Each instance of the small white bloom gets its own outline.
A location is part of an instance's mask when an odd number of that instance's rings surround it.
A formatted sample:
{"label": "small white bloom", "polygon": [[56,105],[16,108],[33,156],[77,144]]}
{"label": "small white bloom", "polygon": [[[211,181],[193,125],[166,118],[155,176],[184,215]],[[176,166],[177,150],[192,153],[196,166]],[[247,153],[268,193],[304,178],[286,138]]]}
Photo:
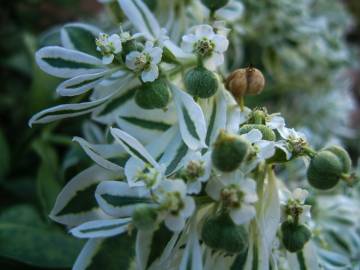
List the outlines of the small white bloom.
{"label": "small white bloom", "polygon": [[282,219],[285,220],[290,216],[295,219],[296,218],[297,219],[302,223],[307,222],[310,218],[311,217],[310,212],[311,207],[310,205],[306,205],[304,204],[306,199],[308,195],[308,191],[305,190],[300,188],[296,188],[292,193],[290,191],[286,190],[282,190],[280,193],[280,202],[282,206]]}
{"label": "small white bloom", "polygon": [[100,33],[99,37],[96,40],[97,50],[101,52],[103,56],[103,64],[111,64],[116,54],[120,53],[122,50],[122,42],[120,36],[116,34],[112,34],[110,37],[109,35],[104,33]]}
{"label": "small white bloom", "polygon": [[247,133],[240,136],[242,137],[249,141],[254,147],[256,154],[256,156],[259,161],[267,159],[271,157],[275,154],[275,143],[272,141],[262,140],[262,133],[257,129],[253,129]]}
{"label": "small white bloom", "polygon": [[137,172],[136,178],[136,182],[137,181],[144,183],[147,188],[152,189],[157,188],[160,183],[164,177],[163,171],[156,168],[150,166],[146,166],[145,169],[146,170],[141,170]]}
{"label": "small white bloom", "polygon": [[141,73],[141,78],[143,82],[151,82],[157,79],[159,75],[159,70],[158,66],[161,61],[163,50],[159,47],[154,47],[152,42],[146,42],[144,50],[142,52],[134,51],[129,53],[126,57],[126,66],[130,69],[137,73]]}
{"label": "small white bloom", "polygon": [[285,121],[283,117],[279,116],[279,114],[272,114],[267,117],[266,126],[267,126],[272,129],[277,129],[275,130],[283,129],[285,126]]}
{"label": "small white bloom", "polygon": [[229,211],[229,214],[234,222],[237,224],[242,224],[247,222],[251,220],[256,215],[256,211],[254,205],[253,205],[258,199],[256,191],[256,183],[253,179],[245,178],[243,174],[239,172],[239,173],[228,175],[221,175],[222,180],[214,178],[209,181],[206,187],[206,191],[209,196],[215,200],[220,201],[223,207]]}
{"label": "small white bloom", "polygon": [[301,133],[302,132],[297,132],[295,129],[291,128],[286,128],[285,126],[283,127],[278,129],[278,131],[281,137],[284,139],[293,141],[302,140],[306,141],[306,137],[305,134]]}
{"label": "small white bloom", "polygon": [[205,65],[210,69],[214,69],[219,65],[223,64],[224,60],[224,52],[228,49],[229,43],[225,35],[216,34],[213,29],[210,25],[198,25],[191,29],[190,34],[183,36],[182,41],[182,47],[184,51],[190,53],[194,53],[202,57],[207,60]]}
{"label": "small white bloom", "polygon": [[166,180],[162,181],[159,187],[155,192],[155,196],[159,204],[159,209],[164,212],[164,218],[165,224],[170,230],[175,231],[180,231],[184,228],[187,217],[188,218],[191,216],[195,209],[195,203],[192,197],[186,195],[187,188],[185,183],[181,180],[175,179],[177,180]]}

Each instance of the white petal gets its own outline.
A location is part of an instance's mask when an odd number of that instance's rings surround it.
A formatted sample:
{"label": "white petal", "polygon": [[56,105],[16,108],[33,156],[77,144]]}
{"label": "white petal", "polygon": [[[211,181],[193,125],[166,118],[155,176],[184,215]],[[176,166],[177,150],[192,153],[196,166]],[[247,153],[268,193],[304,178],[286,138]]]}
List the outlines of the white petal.
{"label": "white petal", "polygon": [[156,47],[152,48],[149,52],[149,53],[152,59],[151,62],[153,64],[159,64],[161,60],[163,51],[162,49],[158,47]]}
{"label": "white petal", "polygon": [[221,35],[216,35],[213,37],[213,41],[215,44],[215,51],[220,53],[224,53],[228,48],[229,44],[229,42],[226,37],[225,37]]}
{"label": "white petal", "polygon": [[184,208],[181,213],[182,216],[186,218],[191,216],[193,213],[195,209],[195,203],[193,198],[189,196],[187,196],[184,200],[184,204],[185,204]]}
{"label": "white petal", "polygon": [[209,25],[198,25],[195,30],[195,34],[198,39],[201,39],[205,37],[209,39],[212,39],[214,35],[214,33],[213,28]]}
{"label": "white petal", "polygon": [[141,75],[141,78],[143,82],[150,82],[154,81],[158,78],[159,74],[159,70],[157,65],[153,64],[152,64],[148,70],[144,70]]}
{"label": "white petal", "polygon": [[286,190],[281,190],[279,193],[280,200],[281,204],[286,205],[289,200],[292,199],[292,194],[289,190],[285,189]]}
{"label": "white petal", "polygon": [[115,49],[114,52],[116,54],[121,52],[122,50],[122,45],[120,36],[116,34],[114,34],[109,37],[109,42],[112,42]]}
{"label": "white petal", "polygon": [[183,180],[175,179],[177,180],[165,180],[161,182],[161,186],[158,188],[162,190],[160,191],[167,192],[171,192],[176,191],[180,193],[184,198],[186,194],[186,185]]}
{"label": "white petal", "polygon": [[283,117],[279,116],[275,116],[273,117],[272,117],[270,121],[266,124],[269,128],[274,129],[279,129],[285,127],[285,121]]}
{"label": "white petal", "polygon": [[275,143],[271,141],[267,141],[263,140],[259,142],[256,144],[260,147],[260,151],[258,154],[259,158],[262,159],[266,159],[272,157],[275,153]]}
{"label": "white petal", "polygon": [[216,179],[213,178],[207,183],[206,188],[206,193],[212,198],[217,201],[220,199],[220,195],[221,191],[222,190],[224,186],[221,182]]}
{"label": "white petal", "polygon": [[188,35],[186,35],[182,37],[182,42],[181,47],[185,52],[189,52],[189,53],[193,52],[194,46],[194,44],[197,40],[196,36],[192,34]]}
{"label": "white petal", "polygon": [[224,63],[224,55],[222,53],[214,52],[213,52],[211,56],[207,61],[206,59],[206,67],[210,70],[215,70],[216,68]]}
{"label": "white petal", "polygon": [[304,203],[306,198],[307,198],[308,194],[309,194],[308,191],[300,188],[296,188],[293,192],[293,197],[294,199],[300,201],[298,202]]}
{"label": "white petal", "polygon": [[194,182],[187,183],[187,193],[190,194],[196,194],[200,193],[202,185],[200,181],[198,180],[196,181],[192,181]]}
{"label": "white petal", "polygon": [[262,137],[262,133],[257,129],[252,129],[252,130],[245,134],[241,135],[244,138],[250,142],[250,143],[254,143],[260,141]]}
{"label": "white petal", "polygon": [[255,215],[256,214],[255,207],[248,205],[242,205],[241,208],[237,209],[234,209],[230,211],[230,215],[235,224],[243,224],[251,220]]}
{"label": "white petal", "polygon": [[175,232],[180,231],[184,228],[185,224],[185,220],[184,218],[180,216],[168,215],[165,219],[165,224],[170,230],[175,231]]}
{"label": "white petal", "polygon": [[111,64],[113,62],[114,56],[115,55],[111,54],[109,55],[104,55],[102,58],[102,63],[105,65]]}
{"label": "white petal", "polygon": [[141,53],[137,51],[134,51],[127,54],[126,59],[126,66],[132,70],[135,70],[137,68],[135,62],[136,64],[136,58],[138,58],[141,54]]}

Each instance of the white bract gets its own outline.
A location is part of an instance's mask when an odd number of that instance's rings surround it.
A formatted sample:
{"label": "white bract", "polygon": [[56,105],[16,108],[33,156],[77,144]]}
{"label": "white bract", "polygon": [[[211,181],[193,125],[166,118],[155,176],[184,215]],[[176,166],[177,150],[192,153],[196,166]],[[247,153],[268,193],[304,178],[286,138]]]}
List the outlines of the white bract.
{"label": "white bract", "polygon": [[213,29],[210,25],[200,25],[192,28],[189,34],[183,36],[182,41],[182,47],[184,51],[195,54],[202,58],[206,59],[206,65],[209,69],[213,69],[223,64],[224,62],[224,54],[228,48],[229,42],[225,36],[220,34],[215,33]]}
{"label": "white bract", "polygon": [[304,205],[305,201],[308,196],[308,191],[300,188],[296,188],[292,193],[287,190],[283,190],[280,194],[280,200],[282,207],[282,219],[285,220],[290,217],[296,219],[302,223],[308,222],[311,217],[310,211],[311,207],[310,205]]}
{"label": "white bract", "polygon": [[100,33],[99,37],[96,40],[97,50],[102,53],[103,57],[102,60],[104,65],[105,64],[110,64],[113,62],[115,55],[119,54],[122,50],[122,41],[120,36],[116,34],[109,35],[105,33]]}
{"label": "white bract", "polygon": [[153,43],[148,41],[145,45],[145,49],[141,52],[135,51],[129,53],[126,57],[126,66],[130,69],[137,73],[139,73],[143,82],[151,82],[157,79],[159,75],[159,69],[158,65],[160,64],[163,52],[163,50],[159,47],[154,47]]}

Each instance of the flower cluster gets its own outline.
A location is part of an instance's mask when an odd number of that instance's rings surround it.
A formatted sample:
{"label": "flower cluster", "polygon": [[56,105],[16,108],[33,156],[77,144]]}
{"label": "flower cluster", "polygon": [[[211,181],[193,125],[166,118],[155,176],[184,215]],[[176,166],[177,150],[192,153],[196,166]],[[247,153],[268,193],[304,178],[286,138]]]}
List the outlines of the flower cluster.
{"label": "flower cluster", "polygon": [[[108,35],[97,29],[79,24],[67,26],[63,31],[63,46],[51,46],[40,49],[36,55],[37,63],[47,73],[65,79],[57,88],[58,94],[70,96],[91,92],[89,101],[75,104],[65,104],[39,112],[30,120],[30,124],[45,123],[64,118],[91,113],[91,119],[103,125],[109,142],[93,144],[79,137],[74,139],[96,164],[71,179],[60,194],[50,215],[52,219],[71,228],[70,232],[76,237],[89,239],[75,263],[74,269],[100,268],[95,258],[102,248],[114,247],[110,243],[116,239],[130,245],[126,248],[133,251],[119,268],[128,269],[133,263],[140,269],[231,269],[238,264],[250,267],[258,264],[258,269],[275,269],[280,264],[273,251],[274,243],[280,242],[279,250],[300,254],[294,261],[300,260],[311,268],[317,264],[316,256],[306,256],[314,246],[308,224],[310,220],[309,207],[303,204],[308,191],[297,189],[291,194],[275,174],[275,168],[300,157],[310,162],[308,173],[309,182],[314,188],[327,190],[335,187],[341,181],[352,182],[351,161],[344,149],[336,147],[314,151],[303,134],[287,127],[284,119],[279,113],[271,114],[264,108],[251,109],[245,106],[245,95],[261,94],[265,86],[265,79],[261,71],[253,68],[242,69],[225,78],[220,66],[224,63],[224,54],[229,47],[228,30],[221,21],[192,26],[183,36],[181,45],[167,37],[152,13],[141,0],[118,0],[120,7],[128,18],[132,35],[122,32]],[[71,27],[92,37],[84,42],[89,46],[83,47],[67,33]],[[219,8],[210,1],[202,1],[212,14],[229,1],[223,1]],[[327,177],[335,181],[326,181]],[[295,262],[289,259],[289,265]]]}

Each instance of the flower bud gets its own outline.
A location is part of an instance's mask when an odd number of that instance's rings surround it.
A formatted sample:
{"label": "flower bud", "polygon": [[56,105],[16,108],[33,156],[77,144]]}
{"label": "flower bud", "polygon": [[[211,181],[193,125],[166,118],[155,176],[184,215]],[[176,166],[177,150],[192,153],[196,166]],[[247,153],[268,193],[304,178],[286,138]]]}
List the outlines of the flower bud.
{"label": "flower bud", "polygon": [[352,162],[350,157],[347,151],[341,147],[339,146],[330,146],[332,147],[328,147],[325,149],[324,150],[332,152],[334,156],[335,154],[342,164],[343,169],[342,170],[343,173],[349,173],[351,170],[352,166]]}
{"label": "flower bud", "polygon": [[229,1],[230,0],[201,0],[202,3],[209,9],[213,12],[225,6]]}
{"label": "flower bud", "polygon": [[143,83],[136,91],[135,97],[135,101],[137,105],[144,109],[161,109],[166,107],[170,100],[170,92],[167,84],[164,79],[160,78],[152,82]]}
{"label": "flower bud", "polygon": [[246,230],[243,225],[236,225],[228,214],[222,213],[215,216],[210,217],[206,219],[203,225],[201,233],[201,237],[205,244],[215,250],[224,251],[228,253],[239,253],[243,252],[247,249],[248,245],[248,234]]}
{"label": "flower bud", "polygon": [[241,127],[239,131],[240,134],[245,134],[249,132],[254,129],[258,129],[262,134],[262,138],[263,140],[274,141],[276,140],[276,136],[273,130],[266,126],[261,124],[246,124],[242,126]]}
{"label": "flower bud", "polygon": [[249,143],[244,139],[239,136],[235,135],[231,135],[226,133],[222,130],[219,135],[214,145],[214,148],[212,152],[212,161],[215,167],[221,171],[230,172],[238,168],[246,156],[248,152],[249,147]]}
{"label": "flower bud", "polygon": [[156,225],[157,215],[156,209],[152,208],[148,205],[145,204],[141,204],[136,206],[132,216],[133,223],[136,227],[137,229],[142,230],[150,230],[154,229]]}
{"label": "flower bud", "polygon": [[218,88],[218,81],[214,73],[210,71],[203,67],[199,66],[187,72],[184,79],[185,86],[190,95],[197,97],[204,98],[208,98],[214,95]]}
{"label": "flower bud", "polygon": [[307,177],[309,182],[313,187],[324,190],[333,188],[340,180],[340,176],[343,172],[343,164],[337,156],[331,152],[326,150],[322,150],[315,155],[312,159],[309,166],[307,173]]}
{"label": "flower bud", "polygon": [[226,81],[226,87],[232,94],[236,99],[240,98],[246,95],[256,95],[261,93],[264,88],[265,84],[265,79],[262,73],[258,69],[254,68],[241,68],[243,69],[238,69],[232,72],[229,76]]}
{"label": "flower bud", "polygon": [[303,249],[304,245],[309,241],[311,237],[311,233],[310,229],[306,226],[302,224],[297,224],[293,222],[289,221],[286,221],[282,223],[281,227],[282,237],[282,241],[286,249],[290,252],[297,252]]}

